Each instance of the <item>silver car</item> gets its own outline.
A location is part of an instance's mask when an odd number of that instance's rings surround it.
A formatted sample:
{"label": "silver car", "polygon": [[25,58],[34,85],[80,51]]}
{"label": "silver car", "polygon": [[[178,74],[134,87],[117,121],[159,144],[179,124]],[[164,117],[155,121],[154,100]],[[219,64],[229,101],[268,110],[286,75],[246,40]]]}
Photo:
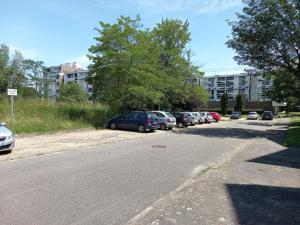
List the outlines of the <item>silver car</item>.
{"label": "silver car", "polygon": [[159,117],[160,125],[160,129],[163,130],[170,129],[170,130],[174,128],[176,125],[176,119],[171,113],[162,111],[151,111],[154,113]]}
{"label": "silver car", "polygon": [[192,115],[192,113],[190,112],[181,112],[187,114],[188,118],[191,122],[191,124],[192,126],[198,124],[199,122],[197,117]]}
{"label": "silver car", "polygon": [[212,123],[210,122],[214,120],[210,113],[208,112],[198,112],[205,118],[205,122],[208,123]]}
{"label": "silver car", "polygon": [[192,115],[196,117],[197,117],[199,125],[200,124],[205,123],[205,119],[204,116],[203,116],[198,112],[191,112]]}
{"label": "silver car", "polygon": [[13,133],[5,126],[7,124],[0,122],[0,152],[9,151],[10,151],[14,148],[15,142],[15,138]]}

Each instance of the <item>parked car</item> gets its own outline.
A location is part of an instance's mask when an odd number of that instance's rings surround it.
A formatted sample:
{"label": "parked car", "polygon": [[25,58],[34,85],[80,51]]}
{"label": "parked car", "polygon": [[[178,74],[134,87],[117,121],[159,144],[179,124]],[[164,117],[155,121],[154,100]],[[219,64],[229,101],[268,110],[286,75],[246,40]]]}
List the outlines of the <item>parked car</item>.
{"label": "parked car", "polygon": [[205,119],[204,116],[203,116],[198,112],[191,112],[192,115],[197,118],[198,122],[198,124],[200,124],[205,123]]}
{"label": "parked car", "polygon": [[247,118],[249,120],[253,120],[251,119],[258,120],[259,118],[259,114],[256,112],[249,112]]}
{"label": "parked car", "polygon": [[154,113],[158,116],[159,120],[160,128],[161,130],[172,129],[176,126],[176,119],[171,113],[162,111],[151,111]]}
{"label": "parked car", "polygon": [[15,142],[15,137],[12,131],[7,128],[5,123],[1,123],[0,121],[0,152],[9,151],[10,151],[14,148]]}
{"label": "parked car", "polygon": [[153,131],[160,128],[159,119],[157,115],[155,113],[147,111],[133,111],[116,117],[110,120],[108,124],[108,127],[112,129],[121,129],[136,130],[140,132],[143,132],[147,130],[152,131]]}
{"label": "parked car", "polygon": [[214,119],[213,118],[209,112],[200,112],[200,113],[205,119],[205,123],[212,123],[210,122]]}
{"label": "parked car", "polygon": [[273,120],[273,113],[270,111],[264,111],[262,115],[262,120]]}
{"label": "parked car", "polygon": [[215,112],[210,112],[211,115],[216,122],[219,122],[221,119],[221,117],[219,113]]}
{"label": "parked car", "polygon": [[176,119],[176,123],[179,128],[187,127],[192,124],[191,123],[191,122],[187,114],[186,113],[176,112],[172,112],[174,113],[170,113],[174,115]]}
{"label": "parked car", "polygon": [[198,124],[198,119],[195,115],[194,117],[191,112],[181,112],[185,114],[186,114],[191,122],[191,124],[189,125],[193,126],[197,124]]}
{"label": "parked car", "polygon": [[239,119],[241,115],[240,112],[236,111],[233,111],[231,114],[231,119]]}

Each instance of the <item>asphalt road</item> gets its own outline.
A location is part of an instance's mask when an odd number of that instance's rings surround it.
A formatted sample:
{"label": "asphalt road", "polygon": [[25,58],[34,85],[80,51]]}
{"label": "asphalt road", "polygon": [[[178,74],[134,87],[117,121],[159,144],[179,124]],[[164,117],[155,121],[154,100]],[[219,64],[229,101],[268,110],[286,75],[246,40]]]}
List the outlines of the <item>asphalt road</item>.
{"label": "asphalt road", "polygon": [[191,177],[195,167],[206,165],[229,154],[246,141],[258,138],[267,137],[280,127],[268,121],[233,121],[195,127],[182,130],[159,132],[155,135],[146,135],[142,138],[101,145],[96,147],[74,151],[69,151],[19,160],[0,162],[0,225],[22,225],[31,224],[35,225],[78,224],[123,224],[158,199],[173,190]]}

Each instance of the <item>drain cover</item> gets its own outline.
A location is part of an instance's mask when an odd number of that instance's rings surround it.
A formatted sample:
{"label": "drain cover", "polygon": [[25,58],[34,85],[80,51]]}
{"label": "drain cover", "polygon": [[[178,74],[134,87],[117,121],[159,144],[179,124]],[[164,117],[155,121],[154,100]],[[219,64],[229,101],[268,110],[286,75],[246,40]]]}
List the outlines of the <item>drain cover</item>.
{"label": "drain cover", "polygon": [[153,145],[152,148],[158,148],[156,149],[165,148],[167,147],[163,145]]}

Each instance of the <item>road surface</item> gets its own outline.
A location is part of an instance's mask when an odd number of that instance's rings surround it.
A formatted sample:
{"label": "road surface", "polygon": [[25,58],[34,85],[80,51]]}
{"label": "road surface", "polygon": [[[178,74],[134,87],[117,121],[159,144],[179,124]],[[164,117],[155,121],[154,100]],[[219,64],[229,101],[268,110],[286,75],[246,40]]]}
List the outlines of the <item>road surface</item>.
{"label": "road surface", "polygon": [[247,142],[270,137],[273,131],[286,128],[282,125],[269,121],[250,121],[240,120],[200,126],[181,130],[169,131],[160,131],[155,134],[145,134],[140,138],[91,146],[74,151],[70,150],[58,153],[16,160],[0,162],[0,224],[5,225],[12,225],[41,224],[45,225],[72,224],[124,224],[158,199],[172,191],[194,175],[195,169],[209,164],[230,156],[241,146]]}

